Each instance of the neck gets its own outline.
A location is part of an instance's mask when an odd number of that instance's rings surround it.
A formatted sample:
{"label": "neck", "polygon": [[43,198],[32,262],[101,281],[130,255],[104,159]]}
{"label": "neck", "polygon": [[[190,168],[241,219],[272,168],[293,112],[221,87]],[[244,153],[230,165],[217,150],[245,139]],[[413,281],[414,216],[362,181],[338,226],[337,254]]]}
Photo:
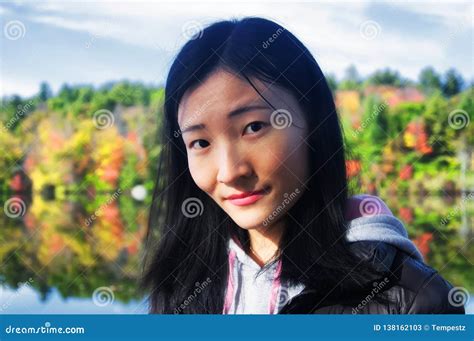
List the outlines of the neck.
{"label": "neck", "polygon": [[261,266],[263,266],[271,260],[275,255],[279,249],[280,241],[282,237],[284,230],[284,221],[279,221],[269,226],[264,226],[254,229],[248,230],[249,234],[250,244],[251,249],[250,256]]}

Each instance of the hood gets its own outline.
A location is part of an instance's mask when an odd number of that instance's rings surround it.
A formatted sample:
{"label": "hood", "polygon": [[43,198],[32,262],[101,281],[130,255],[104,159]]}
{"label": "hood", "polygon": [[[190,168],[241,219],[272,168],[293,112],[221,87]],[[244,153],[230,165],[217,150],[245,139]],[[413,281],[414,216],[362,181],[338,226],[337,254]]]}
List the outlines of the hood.
{"label": "hood", "polygon": [[379,214],[379,215],[360,217],[352,220],[347,223],[347,228],[346,239],[351,243],[364,241],[377,242],[382,242],[390,245],[402,251],[412,257],[422,262],[424,261],[423,256],[412,241],[408,237],[407,232],[403,224],[399,219],[392,215],[384,214]]}
{"label": "hood", "polygon": [[[372,264],[375,269],[384,273],[389,272],[399,249],[417,260],[423,261],[423,257],[410,239],[402,222],[392,215],[386,214],[379,215],[360,217],[347,222],[347,229],[346,238],[350,243],[349,247],[354,254]],[[235,280],[231,285],[234,293],[228,298],[232,302],[231,309],[234,313],[248,313],[249,309],[245,304],[250,295],[258,295],[252,298],[253,305],[250,311],[256,311],[260,313],[266,313],[269,298],[265,296],[271,289],[277,263],[273,262],[262,268],[249,256],[245,252],[235,240],[230,237],[228,246],[229,250],[235,252],[236,260],[231,267],[232,276]],[[306,289],[303,285],[291,286],[282,282],[277,297],[277,311],[284,307],[289,301],[300,296],[309,294],[314,295],[311,289]],[[367,278],[367,283],[373,282],[379,278]],[[246,292],[247,298],[242,297],[241,292]],[[257,277],[262,277],[258,281]]]}

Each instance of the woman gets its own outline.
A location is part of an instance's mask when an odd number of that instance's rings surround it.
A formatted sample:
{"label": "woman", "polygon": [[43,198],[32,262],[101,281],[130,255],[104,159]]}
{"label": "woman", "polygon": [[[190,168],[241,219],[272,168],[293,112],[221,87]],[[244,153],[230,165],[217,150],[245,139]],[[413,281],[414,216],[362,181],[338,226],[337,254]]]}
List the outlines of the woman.
{"label": "woman", "polygon": [[423,264],[421,255],[408,238],[402,224],[376,196],[350,196],[346,175],[343,136],[332,96],[322,71],[305,46],[292,34],[276,23],[260,18],[247,18],[242,20],[218,22],[203,30],[182,48],[171,67],[166,85],[161,154],[149,224],[149,237],[160,237],[156,250],[148,246],[151,256],[143,281],[150,292],[150,313],[266,314],[285,313],[464,313],[463,308],[448,304],[448,295],[452,287],[432,269]]}

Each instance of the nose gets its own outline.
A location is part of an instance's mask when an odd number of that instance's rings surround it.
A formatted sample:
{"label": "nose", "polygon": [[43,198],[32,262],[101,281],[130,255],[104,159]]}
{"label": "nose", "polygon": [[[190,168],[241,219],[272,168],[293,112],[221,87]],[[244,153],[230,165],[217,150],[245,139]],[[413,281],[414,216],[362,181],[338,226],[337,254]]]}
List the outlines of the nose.
{"label": "nose", "polygon": [[218,170],[217,181],[221,183],[232,183],[236,181],[242,177],[248,177],[252,175],[252,170],[251,166],[246,158],[245,151],[240,152],[235,148],[232,147],[228,148],[224,148],[220,154],[218,165]]}

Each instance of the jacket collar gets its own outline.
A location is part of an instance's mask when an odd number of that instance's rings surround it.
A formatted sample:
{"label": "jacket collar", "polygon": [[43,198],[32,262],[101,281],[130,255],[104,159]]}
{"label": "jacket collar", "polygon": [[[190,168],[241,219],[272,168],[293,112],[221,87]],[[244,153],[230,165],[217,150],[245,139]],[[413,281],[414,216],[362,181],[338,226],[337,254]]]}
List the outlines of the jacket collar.
{"label": "jacket collar", "polygon": [[[372,265],[377,270],[382,273],[386,273],[390,278],[391,270],[393,266],[398,252],[397,248],[387,243],[374,241],[361,241],[352,243],[348,246],[354,254]],[[279,313],[307,313],[311,311],[315,308],[319,308],[333,304],[332,297],[326,293],[319,292],[307,286],[302,292],[291,299],[280,309]],[[345,282],[344,287],[349,290],[351,286],[367,287],[371,288],[375,282],[383,280],[384,276],[368,276],[364,283]]]}

